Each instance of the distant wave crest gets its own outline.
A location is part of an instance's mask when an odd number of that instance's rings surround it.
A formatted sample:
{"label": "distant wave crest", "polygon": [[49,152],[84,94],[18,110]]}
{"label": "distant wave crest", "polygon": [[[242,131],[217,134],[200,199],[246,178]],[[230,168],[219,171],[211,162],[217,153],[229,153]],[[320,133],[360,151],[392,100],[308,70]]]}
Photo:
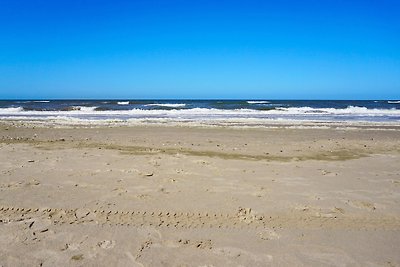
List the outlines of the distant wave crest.
{"label": "distant wave crest", "polygon": [[146,104],[145,106],[151,106],[168,107],[174,108],[181,107],[185,107],[186,105],[187,104],[179,103],[174,103],[176,104],[170,103],[154,103],[150,104]]}
{"label": "distant wave crest", "polygon": [[271,102],[268,101],[247,101],[248,104],[267,104]]}

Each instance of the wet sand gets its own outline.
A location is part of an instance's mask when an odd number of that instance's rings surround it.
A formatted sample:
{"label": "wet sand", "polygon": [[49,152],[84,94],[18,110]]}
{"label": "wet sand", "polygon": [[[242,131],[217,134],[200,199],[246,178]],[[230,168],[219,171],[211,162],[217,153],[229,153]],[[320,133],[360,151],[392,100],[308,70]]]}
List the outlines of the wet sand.
{"label": "wet sand", "polygon": [[139,126],[107,127],[50,127],[4,123],[0,124],[0,265],[7,266],[198,266],[400,266],[400,132],[399,128],[379,129],[371,127],[326,129],[197,127]]}

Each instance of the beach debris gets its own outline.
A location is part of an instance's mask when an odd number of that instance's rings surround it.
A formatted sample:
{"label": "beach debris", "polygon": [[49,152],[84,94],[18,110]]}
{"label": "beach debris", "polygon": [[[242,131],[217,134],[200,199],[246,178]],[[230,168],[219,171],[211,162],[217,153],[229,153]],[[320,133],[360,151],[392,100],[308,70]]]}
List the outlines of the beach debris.
{"label": "beach debris", "polygon": [[28,163],[32,163],[36,161],[35,160],[28,160]]}
{"label": "beach debris", "polygon": [[144,176],[150,177],[154,175],[154,173],[152,172],[147,172],[149,173],[145,173]]}

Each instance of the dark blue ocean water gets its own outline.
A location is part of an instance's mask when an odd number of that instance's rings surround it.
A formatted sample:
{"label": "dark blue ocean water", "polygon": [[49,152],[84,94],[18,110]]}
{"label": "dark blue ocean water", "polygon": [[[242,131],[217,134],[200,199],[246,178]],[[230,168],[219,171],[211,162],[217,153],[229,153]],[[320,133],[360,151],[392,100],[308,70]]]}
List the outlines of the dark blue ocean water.
{"label": "dark blue ocean water", "polygon": [[196,122],[249,122],[288,121],[358,121],[381,122],[400,122],[400,100],[370,100],[366,101],[344,100],[337,101],[331,100],[198,100],[14,100],[10,101],[2,100],[0,104],[0,120],[50,120],[99,121],[103,120],[126,121],[154,120],[163,122],[174,121],[183,122],[187,121]]}

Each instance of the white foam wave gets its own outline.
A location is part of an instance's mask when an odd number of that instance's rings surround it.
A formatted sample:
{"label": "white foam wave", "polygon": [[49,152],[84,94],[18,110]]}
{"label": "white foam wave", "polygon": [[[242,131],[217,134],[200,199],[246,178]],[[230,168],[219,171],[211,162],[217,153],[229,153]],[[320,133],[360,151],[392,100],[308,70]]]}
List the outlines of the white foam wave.
{"label": "white foam wave", "polygon": [[[21,113],[29,115],[51,115],[70,114],[115,115],[178,115],[229,115],[268,115],[268,114],[295,115],[356,115],[376,116],[383,115],[400,115],[400,109],[368,109],[365,107],[350,106],[342,109],[328,108],[295,107],[284,108],[284,107],[268,110],[240,109],[213,109],[203,108],[181,109],[174,109],[170,110],[158,109],[147,110],[143,109],[117,110],[96,110],[97,106],[86,107],[88,106],[75,106],[70,109],[72,110],[58,111],[45,111],[25,110],[21,107],[0,108],[0,114],[4,115],[9,114]],[[147,104],[151,106],[156,104]],[[173,104],[177,106],[181,104]]]}
{"label": "white foam wave", "polygon": [[173,107],[171,108],[180,107],[185,107],[186,105],[187,104],[179,103],[175,104],[165,103],[166,104],[160,103],[155,103],[151,104],[147,104],[144,106],[153,106],[168,107]]}
{"label": "white foam wave", "polygon": [[130,102],[128,101],[121,101],[116,103],[119,105],[129,105]]}
{"label": "white foam wave", "polygon": [[264,104],[271,103],[269,101],[247,101],[248,104]]}
{"label": "white foam wave", "polygon": [[286,112],[286,114],[303,114],[307,115],[316,114],[324,115],[322,114],[331,115],[352,115],[356,116],[358,115],[369,116],[396,115],[400,115],[400,110],[396,109],[369,109],[365,107],[349,106],[346,108],[341,109],[331,108],[320,108],[302,107],[296,108],[292,107],[288,108],[280,108],[273,110],[268,111],[272,114],[281,114],[282,112]]}
{"label": "white foam wave", "polygon": [[368,109],[364,107],[358,107],[350,106],[342,109],[301,107],[279,108],[271,110],[238,109],[234,110],[224,109],[210,109],[204,108],[182,109],[173,109],[169,110],[161,109],[155,109],[149,110],[141,109],[119,110],[96,110],[96,107],[76,106],[73,110],[55,111],[43,111],[25,110],[21,107],[5,108],[0,108],[0,120],[12,120],[37,121],[45,122],[48,121],[57,121],[61,124],[65,123],[67,124],[73,121],[82,121],[82,123],[92,124],[102,121],[112,122],[115,121],[128,123],[133,120],[139,123],[142,122],[157,121],[165,123],[175,122],[186,123],[201,123],[211,124],[224,122],[227,125],[231,125],[252,123],[261,125],[270,121],[292,120],[303,121],[373,121],[377,122],[386,121],[390,121],[394,123],[400,123],[400,109]]}
{"label": "white foam wave", "polygon": [[51,101],[45,100],[37,100],[32,102],[41,103],[48,103]]}
{"label": "white foam wave", "polygon": [[16,113],[20,112],[24,110],[22,107],[11,107],[7,108],[0,108],[0,113],[9,113],[13,114],[11,113]]}
{"label": "white foam wave", "polygon": [[94,111],[95,113],[96,108],[99,108],[95,106],[93,107],[80,107],[80,111],[87,112],[93,112]]}
{"label": "white foam wave", "polygon": [[400,104],[400,101],[387,101],[387,103],[392,104]]}
{"label": "white foam wave", "polygon": [[95,111],[97,107],[95,106],[90,107],[84,106],[72,106],[74,107],[70,107],[69,110],[63,111],[31,111],[32,113],[36,112],[43,113],[52,113],[65,112],[82,113],[88,113],[97,112]]}

